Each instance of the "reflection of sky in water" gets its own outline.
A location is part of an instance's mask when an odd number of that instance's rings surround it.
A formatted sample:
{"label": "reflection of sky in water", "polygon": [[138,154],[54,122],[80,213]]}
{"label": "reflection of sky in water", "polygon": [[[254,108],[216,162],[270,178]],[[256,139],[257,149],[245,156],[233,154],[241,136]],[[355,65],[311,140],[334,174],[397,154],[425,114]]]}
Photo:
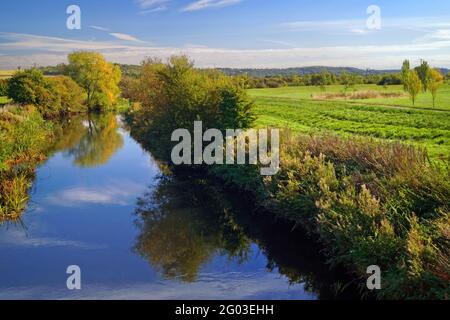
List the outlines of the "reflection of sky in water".
{"label": "reflection of sky in water", "polygon": [[[4,224],[0,229],[0,299],[43,298],[166,299],[242,299],[272,299],[309,299],[314,297],[304,293],[302,285],[289,286],[287,279],[274,272],[266,272],[267,258],[252,244],[252,259],[240,265],[224,256],[217,255],[202,266],[196,282],[186,283],[177,279],[167,280],[132,250],[139,232],[134,222],[136,217],[133,213],[136,206],[136,198],[146,192],[158,174],[158,169],[147,154],[122,130],[124,145],[102,166],[80,168],[74,164],[72,157],[63,152],[57,153],[39,169],[28,212],[23,215],[23,225]],[[73,264],[81,266],[83,290],[72,293],[66,289],[66,267]]]}

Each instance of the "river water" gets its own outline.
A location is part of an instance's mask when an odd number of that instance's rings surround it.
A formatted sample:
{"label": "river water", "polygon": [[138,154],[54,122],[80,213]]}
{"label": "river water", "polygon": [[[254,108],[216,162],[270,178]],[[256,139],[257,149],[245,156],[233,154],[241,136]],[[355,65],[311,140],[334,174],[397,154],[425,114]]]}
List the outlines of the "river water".
{"label": "river water", "polygon": [[[343,281],[325,265],[318,251],[301,233],[284,224],[270,219],[269,215],[257,212],[244,204],[236,195],[228,196],[207,184],[204,180],[190,177],[182,180],[162,175],[159,163],[133,139],[115,116],[110,115],[99,118],[73,119],[63,124],[57,132],[57,142],[51,147],[47,161],[38,168],[28,208],[20,220],[3,223],[0,227],[0,299],[328,299],[348,297]],[[67,268],[73,264],[81,268],[81,290],[68,290],[66,283],[68,277]]]}

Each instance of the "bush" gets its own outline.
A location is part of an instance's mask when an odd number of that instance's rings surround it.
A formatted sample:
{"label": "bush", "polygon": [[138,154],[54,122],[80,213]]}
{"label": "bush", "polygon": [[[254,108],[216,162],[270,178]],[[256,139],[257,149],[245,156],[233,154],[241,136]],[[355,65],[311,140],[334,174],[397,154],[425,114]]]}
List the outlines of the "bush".
{"label": "bush", "polygon": [[192,63],[185,56],[173,56],[168,63],[164,64],[157,60],[148,60],[143,63],[141,74],[137,80],[125,82],[127,95],[133,101],[139,103],[140,109],[136,111],[133,118],[136,122],[134,128],[138,127],[141,135],[156,135],[169,142],[172,131],[179,128],[192,129],[195,121],[199,120],[203,121],[203,128],[232,129],[245,129],[250,128],[254,120],[253,111],[253,104],[248,97],[245,89],[246,85],[242,78],[232,78],[216,71],[204,71],[195,69]]}
{"label": "bush", "polygon": [[246,167],[237,168],[231,167],[212,171],[242,190],[254,191],[260,204],[266,206],[273,212],[304,227],[308,232],[317,236],[326,246],[331,263],[348,265],[363,279],[366,275],[366,268],[371,265],[379,265],[383,271],[383,290],[377,293],[380,298],[399,299],[409,298],[434,299],[447,299],[450,274],[450,233],[448,224],[450,217],[450,194],[449,165],[428,163],[426,152],[397,143],[384,143],[363,139],[344,139],[333,136],[306,136],[292,137],[285,135],[281,149],[281,172],[269,179],[262,179],[258,174],[248,175],[241,171],[254,171]]}
{"label": "bush", "polygon": [[84,98],[84,94],[82,90],[74,81],[67,77],[45,78],[40,70],[34,69],[17,72],[9,81],[8,92],[8,97],[17,103],[24,105],[28,104],[36,106],[39,111],[43,116],[48,118],[55,117],[69,113],[84,112],[88,110],[83,106]]}
{"label": "bush", "polygon": [[32,69],[15,73],[9,81],[8,92],[8,97],[12,99],[15,102],[21,104],[32,104],[40,107],[47,108],[47,107],[51,108],[58,100],[53,90],[52,84],[47,80],[46,80],[41,72],[36,69]]}

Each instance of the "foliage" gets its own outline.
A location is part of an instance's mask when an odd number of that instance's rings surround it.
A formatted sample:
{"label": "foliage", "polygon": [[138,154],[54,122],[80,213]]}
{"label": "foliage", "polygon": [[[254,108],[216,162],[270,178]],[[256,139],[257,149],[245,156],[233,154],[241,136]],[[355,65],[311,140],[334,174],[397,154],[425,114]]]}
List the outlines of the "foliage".
{"label": "foliage", "polygon": [[416,71],[421,83],[421,88],[425,93],[428,89],[428,78],[430,67],[427,61],[421,60],[421,62],[419,66],[415,68],[415,72]]}
{"label": "foliage", "polygon": [[409,71],[407,76],[405,86],[408,93],[413,104],[414,106],[417,96],[423,87],[422,82],[417,72],[413,70]]}
{"label": "foliage", "polygon": [[117,101],[120,91],[118,85],[121,78],[121,72],[119,67],[111,63],[108,63],[100,53],[80,51],[69,54],[68,58],[69,64],[66,69],[67,74],[79,84],[86,92],[87,96],[86,101],[87,105],[90,110],[107,110],[112,108]]}
{"label": "foliage", "polygon": [[411,298],[430,299],[448,299],[448,280],[450,276],[449,259],[449,239],[448,226],[444,227],[450,216],[450,200],[449,167],[430,164],[424,151],[396,143],[382,143],[372,140],[354,138],[344,139],[331,135],[300,136],[294,137],[287,131],[283,137],[281,152],[281,170],[276,176],[263,180],[258,172],[248,167],[224,166],[210,171],[237,188],[254,194],[258,205],[262,205],[279,216],[300,225],[310,233],[316,235],[326,246],[331,264],[343,264],[352,268],[361,278],[365,278],[367,265],[379,265],[383,271],[383,290],[377,292],[378,298],[399,299]]}
{"label": "foliage", "polygon": [[8,92],[8,79],[0,79],[0,96],[7,96]]}
{"label": "foliage", "polygon": [[194,121],[201,120],[205,129],[211,128],[224,129],[245,129],[251,126],[254,119],[252,111],[253,105],[246,95],[245,82],[242,78],[234,78],[228,77],[219,72],[210,70],[203,71],[195,69],[192,63],[185,56],[172,56],[166,64],[158,60],[149,59],[144,62],[141,71],[141,75],[136,79],[127,80],[126,96],[140,105],[134,112],[133,119],[137,122],[135,127],[154,135],[170,139],[170,135],[175,129],[184,128],[189,130],[193,128]]}
{"label": "foliage", "polygon": [[0,220],[7,218],[11,219],[18,217],[26,205],[28,198],[28,190],[34,177],[34,168],[44,157],[43,153],[46,149],[51,135],[51,125],[45,122],[39,112],[33,107],[25,107],[9,106],[0,112],[0,139],[2,142],[0,145]]}
{"label": "foliage", "polygon": [[74,81],[70,78],[65,76],[59,76],[48,79],[53,83],[53,88],[59,97],[60,104],[61,108],[61,113],[69,114],[72,113],[82,113],[87,111],[84,103],[85,95],[83,91],[79,85]]}
{"label": "foliage", "polygon": [[15,73],[9,81],[8,92],[8,96],[15,102],[21,104],[32,104],[38,106],[41,110],[45,111],[49,109],[53,111],[56,107],[58,103],[58,97],[51,82],[44,78],[43,74],[38,69],[31,69]]}
{"label": "foliage", "polygon": [[28,104],[35,105],[44,117],[50,118],[73,112],[81,112],[85,111],[83,107],[83,94],[82,90],[74,81],[67,77],[45,78],[40,70],[32,69],[18,72],[9,80],[8,95],[14,102],[24,105]]}
{"label": "foliage", "polygon": [[433,109],[435,106],[435,102],[438,90],[442,86],[444,78],[438,69],[429,69],[427,79],[427,83],[428,89],[430,92],[432,96],[433,100]]}

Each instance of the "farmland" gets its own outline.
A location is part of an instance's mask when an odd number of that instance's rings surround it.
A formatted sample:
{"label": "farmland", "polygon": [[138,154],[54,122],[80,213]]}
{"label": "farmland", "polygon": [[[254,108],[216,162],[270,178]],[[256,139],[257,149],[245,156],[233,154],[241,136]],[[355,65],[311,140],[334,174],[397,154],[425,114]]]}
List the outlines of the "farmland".
{"label": "farmland", "polygon": [[[399,140],[427,148],[432,158],[446,158],[450,153],[450,86],[444,85],[438,95],[436,109],[431,108],[431,94],[420,94],[416,106],[412,107],[408,97],[358,100],[313,100],[312,95],[324,93],[320,88],[312,87],[289,87],[273,89],[254,89],[248,91],[256,103],[257,126],[274,126],[290,128],[293,132],[302,133],[332,132],[346,136],[354,135],[359,136],[366,136],[386,140]],[[387,89],[373,85],[361,85],[356,87],[357,90],[375,90],[391,92],[398,92],[402,91],[402,86],[391,86]],[[338,92],[343,90],[343,86],[327,86],[325,92]]]}

